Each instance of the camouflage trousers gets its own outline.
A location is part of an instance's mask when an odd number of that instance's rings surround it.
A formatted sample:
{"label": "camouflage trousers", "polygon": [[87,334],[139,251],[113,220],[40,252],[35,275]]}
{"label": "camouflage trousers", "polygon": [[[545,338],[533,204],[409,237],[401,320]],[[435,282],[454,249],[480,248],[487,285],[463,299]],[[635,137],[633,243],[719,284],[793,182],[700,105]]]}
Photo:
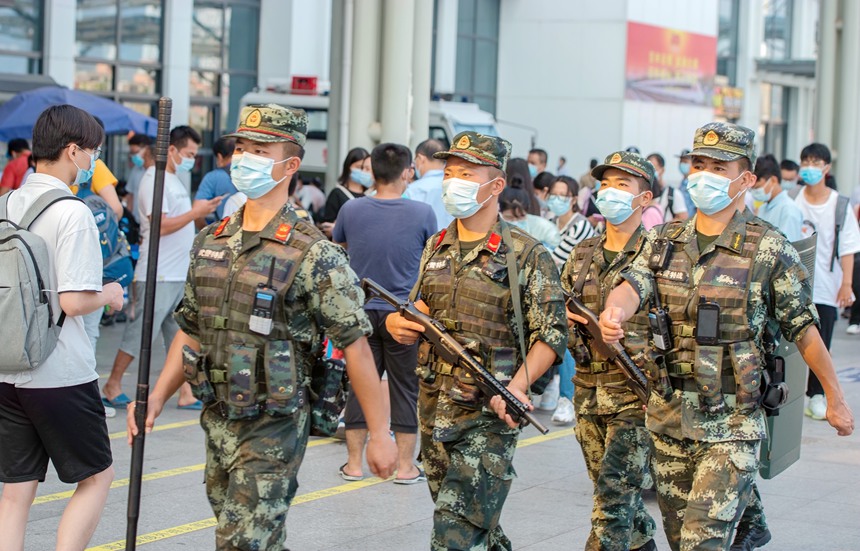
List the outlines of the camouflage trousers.
{"label": "camouflage trousers", "polygon": [[207,453],[205,474],[207,495],[218,522],[216,529],[216,549],[220,551],[281,551],[286,536],[284,524],[289,506],[298,489],[297,474],[305,452],[309,435],[309,414],[305,407],[291,416],[272,416],[265,413],[252,420],[226,420],[213,407],[206,407],[200,420],[206,436]]}
{"label": "camouflage trousers", "polygon": [[586,551],[605,550],[624,550],[641,547],[653,538],[656,526],[642,499],[641,490],[651,486],[650,461],[650,436],[644,425],[644,412],[639,408],[630,408],[611,415],[587,415],[577,414],[575,433],[581,447],[589,475],[594,485],[592,520],[592,527],[585,547]]}
{"label": "camouflage trousers", "polygon": [[738,530],[743,527],[767,529],[767,524],[762,502],[761,497],[756,484],[753,482],[750,497],[746,507],[743,512],[742,516],[738,523]]}
{"label": "camouflage trousers", "polygon": [[672,550],[728,550],[734,528],[749,501],[758,467],[759,440],[716,442],[700,442],[687,439],[680,440],[652,432],[654,447],[654,468],[658,498],[667,539]]}

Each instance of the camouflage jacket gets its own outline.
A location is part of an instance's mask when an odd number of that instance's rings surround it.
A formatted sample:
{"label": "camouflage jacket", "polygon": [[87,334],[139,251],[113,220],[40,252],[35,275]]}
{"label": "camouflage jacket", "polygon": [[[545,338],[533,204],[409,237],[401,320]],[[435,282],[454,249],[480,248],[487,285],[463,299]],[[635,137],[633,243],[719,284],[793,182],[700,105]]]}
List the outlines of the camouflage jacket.
{"label": "camouflage jacket", "polygon": [[[501,237],[502,230],[498,222],[480,245],[461,255],[456,219],[450,226],[429,239],[421,258],[421,275],[415,286],[421,298],[429,308],[431,316],[445,323],[452,335],[476,356],[499,380],[506,382],[512,378],[521,361],[506,260],[510,249]],[[538,341],[544,342],[554,350],[559,359],[563,356],[567,340],[566,318],[558,272],[548,251],[538,242],[516,227],[510,227],[518,269],[526,349]],[[440,441],[451,441],[479,420],[483,401],[465,374],[452,373],[450,366],[443,365],[432,352],[428,355],[420,352],[417,373],[422,381],[434,380],[443,389],[436,406],[434,437]],[[451,384],[452,379],[462,384]]]}
{"label": "camouflage jacket", "polygon": [[[782,234],[763,224],[748,211],[736,212],[720,236],[703,251],[698,250],[695,216],[679,224],[668,224],[655,228],[642,254],[623,276],[634,287],[640,298],[640,308],[647,306],[655,290],[660,293],[661,301],[669,310],[674,321],[682,318],[695,325],[695,303],[701,287],[742,286],[744,282],[735,281],[730,268],[710,270],[718,246],[723,254],[740,258],[750,223],[756,225],[762,236],[752,260],[745,310],[747,340],[753,344],[750,360],[763,366],[764,334],[777,323],[783,336],[793,342],[801,338],[809,326],[819,322],[807,273],[795,249]],[[764,414],[760,408],[750,412],[742,411],[736,406],[734,393],[725,394],[726,410],[717,414],[701,411],[698,392],[675,389],[672,395],[665,399],[652,393],[648,406],[647,425],[650,430],[673,437],[712,442],[761,439],[765,436]],[[655,280],[647,262],[654,239],[663,237],[675,227],[673,260],[677,255],[688,255],[692,268],[689,274],[664,269]],[[670,282],[688,282],[691,288],[690,307],[680,309],[671,293],[674,286]],[[684,349],[677,349],[678,338],[676,334],[676,348],[667,355],[667,361],[672,361],[672,353],[688,353],[696,346],[693,338],[679,339]],[[727,345],[725,354],[735,354],[734,347]],[[702,279],[707,272],[715,278],[709,282]]]}
{"label": "camouflage jacket", "polygon": [[[566,292],[573,293],[582,269],[587,271],[580,299],[586,307],[599,314],[604,308],[605,300],[610,291],[623,281],[621,274],[641,253],[647,238],[641,225],[631,236],[624,248],[615,257],[611,263],[607,263],[604,256],[606,233],[581,241],[572,251],[562,270],[561,277],[562,286]],[[584,344],[571,330],[568,345],[577,362],[574,382],[576,386],[574,400],[579,415],[611,415],[626,409],[642,407],[639,400],[626,384],[626,378],[620,370],[611,365],[606,365],[606,359],[589,350],[590,366],[584,359],[578,349]],[[639,312],[625,324],[625,338],[623,343],[628,352],[639,365],[644,368],[648,354],[649,329],[645,312]]]}

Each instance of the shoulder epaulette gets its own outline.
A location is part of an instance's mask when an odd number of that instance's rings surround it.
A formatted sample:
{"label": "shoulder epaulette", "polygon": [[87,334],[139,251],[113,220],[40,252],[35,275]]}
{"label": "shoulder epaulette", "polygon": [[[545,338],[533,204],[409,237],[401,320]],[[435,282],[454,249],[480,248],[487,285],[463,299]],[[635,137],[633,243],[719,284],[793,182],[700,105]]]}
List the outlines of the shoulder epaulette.
{"label": "shoulder epaulette", "polygon": [[278,228],[274,236],[275,239],[284,243],[288,240],[290,233],[292,229],[292,225],[286,223],[282,223]]}
{"label": "shoulder epaulette", "polygon": [[216,229],[214,233],[214,236],[219,236],[224,230],[226,226],[229,222],[230,220],[230,216],[223,218],[220,223]]}
{"label": "shoulder epaulette", "polygon": [[489,236],[487,243],[487,249],[494,253],[498,252],[499,247],[502,241],[502,236],[494,232]]}
{"label": "shoulder epaulette", "polygon": [[447,230],[448,229],[442,229],[440,233],[438,238],[434,246],[434,250],[439,248],[446,234]]}

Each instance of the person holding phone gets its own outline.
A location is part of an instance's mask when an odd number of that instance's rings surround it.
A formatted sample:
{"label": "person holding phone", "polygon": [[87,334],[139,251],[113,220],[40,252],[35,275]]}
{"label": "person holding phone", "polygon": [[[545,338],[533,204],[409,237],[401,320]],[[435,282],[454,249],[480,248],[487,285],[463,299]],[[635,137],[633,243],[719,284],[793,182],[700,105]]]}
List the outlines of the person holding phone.
{"label": "person holding phone", "polygon": [[[612,344],[624,337],[623,323],[656,297],[670,311],[672,348],[664,357],[668,375],[666,385],[654,385],[647,407],[646,424],[652,435],[656,486],[668,542],[673,550],[754,549],[770,539],[769,532],[739,530],[733,542],[732,535],[753,491],[761,441],[765,436],[765,416],[760,404],[764,358],[778,334],[796,343],[805,361],[818,376],[827,394],[827,419],[840,435],[851,435],[855,423],[836,376],[831,358],[818,331],[819,317],[813,303],[809,276],[796,251],[781,232],[752,215],[745,207],[744,195],[755,183],[755,132],[730,123],[710,123],[695,131],[688,188],[698,212],[695,217],[662,225],[624,276],[626,281],[611,291],[599,321],[604,338]],[[650,254],[659,248],[665,255]]]}

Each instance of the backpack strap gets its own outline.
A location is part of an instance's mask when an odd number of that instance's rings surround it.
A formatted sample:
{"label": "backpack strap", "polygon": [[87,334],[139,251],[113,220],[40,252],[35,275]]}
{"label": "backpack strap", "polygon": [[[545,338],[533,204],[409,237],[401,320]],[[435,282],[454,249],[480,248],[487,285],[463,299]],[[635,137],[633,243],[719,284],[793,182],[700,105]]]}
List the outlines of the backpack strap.
{"label": "backpack strap", "polygon": [[588,274],[591,268],[594,253],[600,242],[600,237],[594,237],[592,243],[589,244],[582,254],[583,255],[584,263],[581,268],[572,290],[577,299],[581,297],[585,282]]}
{"label": "backpack strap", "polygon": [[667,208],[673,219],[675,217],[675,213],[673,205],[674,205],[674,188],[668,186],[666,187],[667,199]]}
{"label": "backpack strap", "polygon": [[69,200],[82,201],[82,200],[61,190],[52,189],[39,197],[27,210],[22,217],[19,225],[24,228],[29,230],[30,226],[34,223],[36,219],[44,213],[53,204],[63,200]]}
{"label": "backpack strap", "polygon": [[849,202],[849,197],[839,194],[837,200],[835,218],[835,230],[834,243],[831,258],[830,267],[830,271],[833,272],[835,262],[839,255],[838,253],[839,247],[839,235],[844,225]]}

